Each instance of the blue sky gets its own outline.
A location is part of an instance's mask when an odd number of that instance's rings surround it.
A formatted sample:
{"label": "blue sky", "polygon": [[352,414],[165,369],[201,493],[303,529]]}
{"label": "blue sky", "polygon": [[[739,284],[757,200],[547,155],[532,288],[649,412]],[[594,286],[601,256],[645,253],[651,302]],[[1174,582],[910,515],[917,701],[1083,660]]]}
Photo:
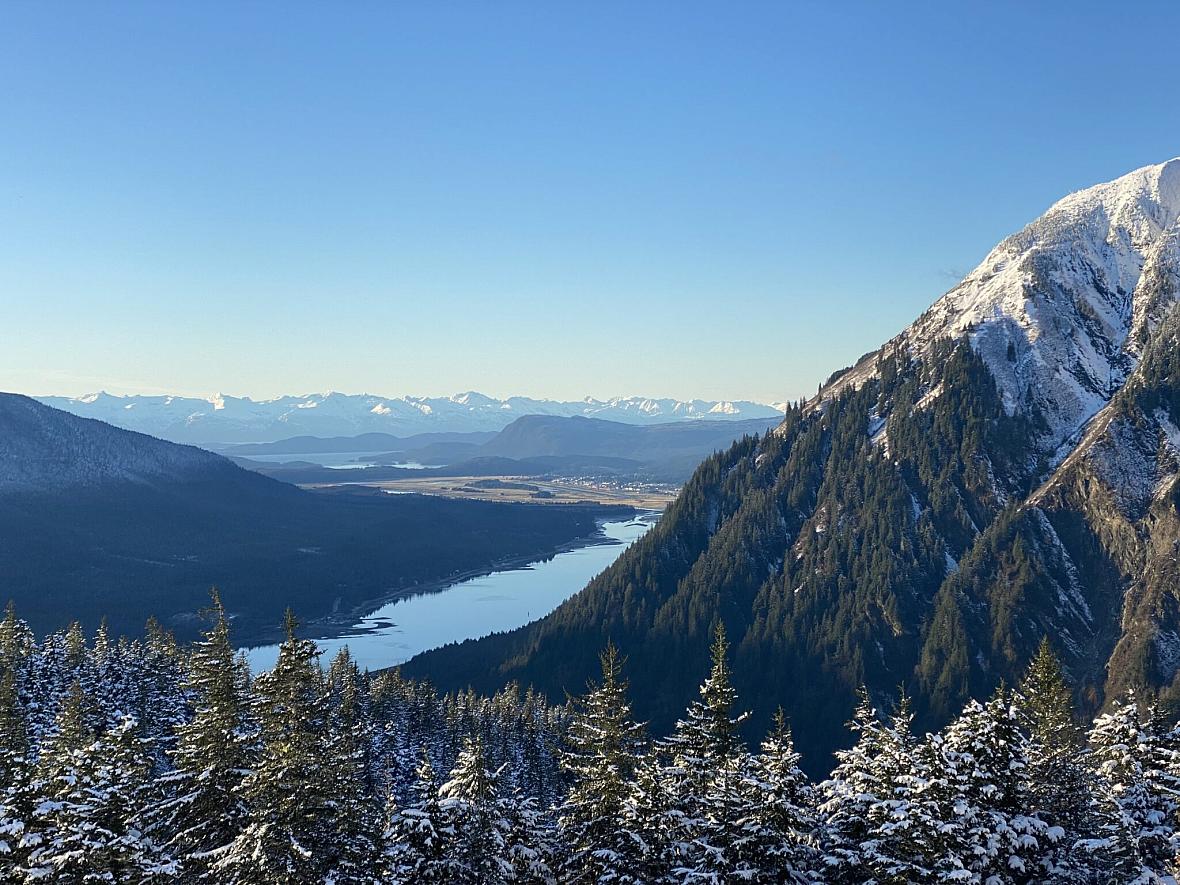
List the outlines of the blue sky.
{"label": "blue sky", "polygon": [[34,393],[163,392],[271,395],[317,391],[441,394],[465,390],[566,398],[634,394],[777,400],[797,397],[907,324],[997,242],[1068,192],[1180,154],[1179,73],[1172,38],[1180,29],[1180,5],[1141,3],[1122,13],[1109,4],[653,3],[14,3],[5,4],[0,59],[0,388]]}

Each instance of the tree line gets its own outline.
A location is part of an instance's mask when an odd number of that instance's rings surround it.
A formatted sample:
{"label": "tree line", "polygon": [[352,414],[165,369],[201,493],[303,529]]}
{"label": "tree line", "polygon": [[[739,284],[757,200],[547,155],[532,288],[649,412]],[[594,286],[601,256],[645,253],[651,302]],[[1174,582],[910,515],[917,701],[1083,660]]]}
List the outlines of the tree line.
{"label": "tree line", "polygon": [[486,699],[467,693],[440,697],[429,685],[391,673],[363,674],[344,651],[323,670],[315,643],[298,637],[292,617],[274,670],[253,676],[230,642],[228,619],[215,595],[210,628],[195,645],[183,649],[155,624],[142,641],[112,640],[103,629],[88,643],[77,626],[38,640],[11,609],[0,625],[0,877],[4,882],[125,883],[637,883],[1170,882],[1180,865],[1180,729],[1159,708],[1130,697],[1114,703],[1087,728],[1076,722],[1069,683],[1045,641],[1019,687],[1000,687],[987,702],[972,701],[940,732],[917,736],[905,693],[884,716],[863,691],[851,726],[854,738],[827,778],[816,783],[805,776],[784,715],[753,752],[738,734],[745,718],[733,682],[725,633],[715,630],[710,668],[699,692],[669,734],[652,740],[631,712],[621,653],[609,644],[601,657],[601,677],[562,707],[513,688]]}

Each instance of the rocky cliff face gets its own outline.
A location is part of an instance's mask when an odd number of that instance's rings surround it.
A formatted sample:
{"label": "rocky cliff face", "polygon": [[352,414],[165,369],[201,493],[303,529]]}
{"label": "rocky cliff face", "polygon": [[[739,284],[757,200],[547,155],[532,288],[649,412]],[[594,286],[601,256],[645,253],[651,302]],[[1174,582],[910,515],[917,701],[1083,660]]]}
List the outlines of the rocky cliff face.
{"label": "rocky cliff face", "polygon": [[[1124,383],[1165,311],[1175,301],[1180,273],[1180,159],[1176,159],[1067,196],[1032,223],[995,247],[982,263],[886,347],[921,357],[939,340],[966,336],[994,377],[1007,411],[1034,413],[1043,424],[1036,440],[1038,450],[1060,460],[1069,452],[1067,444]],[[823,392],[825,399],[874,375],[879,353],[874,352]]]}

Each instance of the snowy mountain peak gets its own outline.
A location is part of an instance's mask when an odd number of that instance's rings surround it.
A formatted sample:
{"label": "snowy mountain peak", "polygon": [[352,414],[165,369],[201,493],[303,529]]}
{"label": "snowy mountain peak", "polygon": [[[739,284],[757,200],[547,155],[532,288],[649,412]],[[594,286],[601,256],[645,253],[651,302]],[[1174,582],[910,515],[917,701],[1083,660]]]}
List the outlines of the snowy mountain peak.
{"label": "snowy mountain peak", "polygon": [[[993,373],[1008,411],[1038,410],[1046,425],[1040,443],[1041,451],[1055,460],[1063,455],[1063,447],[1109,399],[1134,368],[1143,345],[1166,309],[1180,297],[1180,159],[1142,168],[1116,179],[1070,194],[1054,204],[1040,217],[996,246],[980,264],[885,348],[903,347],[920,356],[941,338],[967,336]],[[875,374],[875,352],[828,386],[823,397],[860,383]]]}
{"label": "snowy mountain peak", "polygon": [[57,408],[177,442],[222,443],[273,441],[297,435],[346,436],[376,431],[405,436],[417,433],[447,431],[498,431],[523,415],[584,416],[635,424],[648,424],[689,419],[742,420],[781,416],[783,408],[746,401],[684,401],[625,396],[605,401],[590,398],[571,402],[514,397],[501,400],[471,390],[448,397],[385,397],[331,393],[281,397],[261,401],[221,395],[207,399],[172,396],[112,396],[107,393],[76,398],[44,397],[40,401]]}

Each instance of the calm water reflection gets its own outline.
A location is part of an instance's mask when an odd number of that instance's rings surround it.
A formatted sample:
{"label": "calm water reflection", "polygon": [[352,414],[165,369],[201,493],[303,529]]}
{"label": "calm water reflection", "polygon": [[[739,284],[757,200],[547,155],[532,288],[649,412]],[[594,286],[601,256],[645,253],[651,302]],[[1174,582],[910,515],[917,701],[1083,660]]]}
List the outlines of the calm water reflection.
{"label": "calm water reflection", "polygon": [[412,461],[399,462],[388,459],[381,459],[377,457],[380,453],[362,453],[354,452],[330,453],[264,454],[244,455],[247,459],[264,463],[308,462],[335,469],[345,469],[375,466],[394,466],[409,469],[423,469],[436,465],[428,465]]}
{"label": "calm water reflection", "polygon": [[[463,581],[441,591],[390,603],[360,621],[349,634],[318,641],[326,663],[346,644],[361,669],[377,669],[402,663],[421,652],[452,642],[517,628],[552,611],[610,564],[654,523],[655,513],[638,519],[604,523],[602,528],[608,542],[560,553],[551,560]],[[274,667],[278,646],[265,646],[245,650],[254,673]]]}

